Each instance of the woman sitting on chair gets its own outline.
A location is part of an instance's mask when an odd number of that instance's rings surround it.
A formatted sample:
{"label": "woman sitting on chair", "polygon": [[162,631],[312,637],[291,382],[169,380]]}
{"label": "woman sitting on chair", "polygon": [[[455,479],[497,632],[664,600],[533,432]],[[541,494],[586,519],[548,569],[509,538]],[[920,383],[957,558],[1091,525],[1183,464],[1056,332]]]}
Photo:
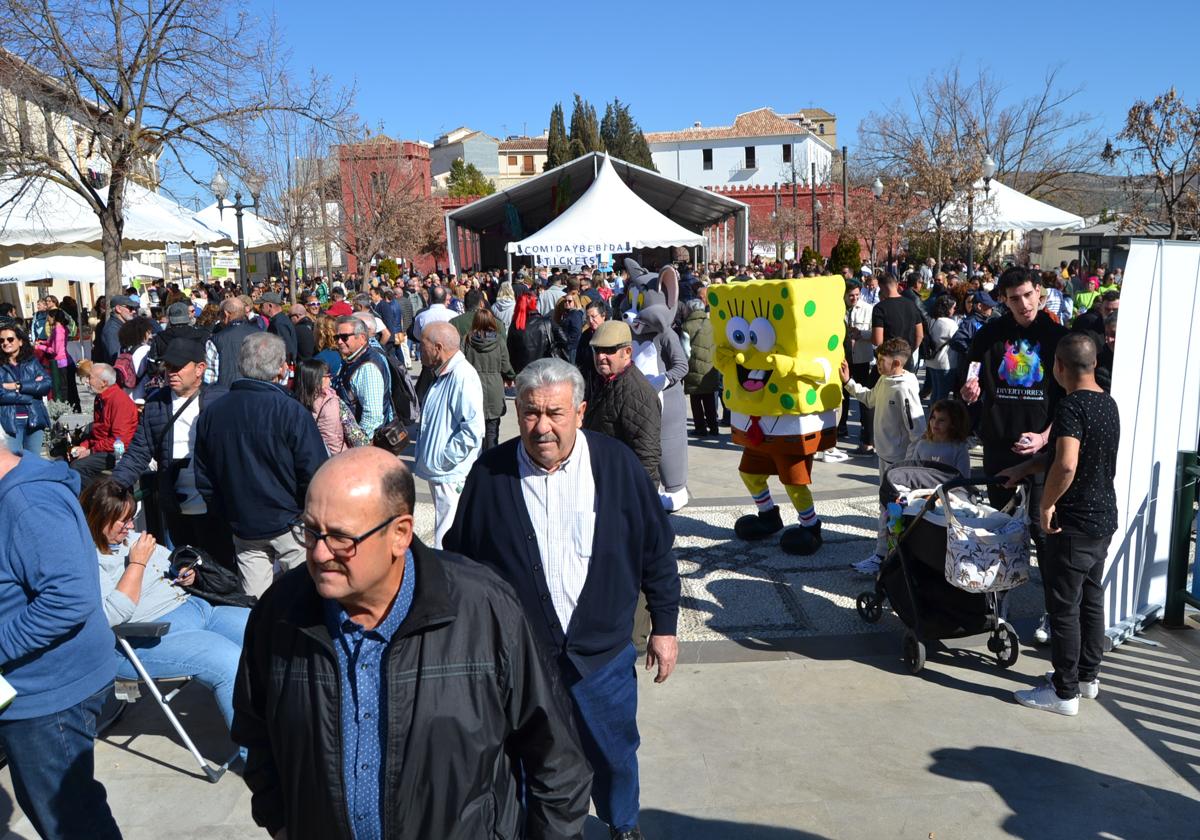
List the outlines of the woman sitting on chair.
{"label": "woman sitting on chair", "polygon": [[[160,638],[128,639],[149,675],[162,678],[190,676],[212,690],[227,727],[231,724],[233,688],[249,611],[248,607],[214,606],[180,588],[194,583],[195,571],[189,570],[173,580],[168,559],[171,552],[156,543],[153,535],[132,533],[136,505],[131,491],[105,478],[89,486],[80,499],[93,540],[97,546],[103,606],[110,626],[131,622],[170,622],[170,630]],[[137,672],[118,648],[118,676],[122,679],[137,679]]]}

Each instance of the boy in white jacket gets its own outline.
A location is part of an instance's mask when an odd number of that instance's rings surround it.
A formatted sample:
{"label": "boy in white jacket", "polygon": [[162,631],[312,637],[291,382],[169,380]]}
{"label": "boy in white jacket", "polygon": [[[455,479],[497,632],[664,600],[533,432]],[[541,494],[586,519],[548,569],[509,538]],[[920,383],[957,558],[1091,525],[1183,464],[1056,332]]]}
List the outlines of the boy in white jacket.
{"label": "boy in white jacket", "polygon": [[[877,367],[880,377],[874,388],[866,388],[851,379],[848,363],[843,362],[839,373],[847,393],[874,411],[873,426],[875,447],[878,457],[881,486],[888,468],[904,459],[911,445],[923,436],[926,426],[916,375],[904,369],[913,350],[904,339],[890,338],[876,349]],[[888,549],[887,518],[886,508],[881,505],[879,528],[875,553],[851,566],[861,574],[874,577]]]}

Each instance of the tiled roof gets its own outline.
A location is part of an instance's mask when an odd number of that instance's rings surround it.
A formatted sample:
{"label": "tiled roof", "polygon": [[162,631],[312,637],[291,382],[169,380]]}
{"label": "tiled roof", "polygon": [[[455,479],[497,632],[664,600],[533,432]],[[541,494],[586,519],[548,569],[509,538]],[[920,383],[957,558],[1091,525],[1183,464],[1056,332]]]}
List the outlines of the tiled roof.
{"label": "tiled roof", "polygon": [[825,120],[836,119],[835,115],[822,108],[802,108],[793,113],[781,115],[786,118],[791,119],[802,117],[817,120]]}
{"label": "tiled roof", "polygon": [[729,139],[745,137],[791,135],[807,133],[805,129],[777,114],[771,108],[762,108],[737,115],[732,126],[724,126],[691,128],[680,131],[653,132],[645,134],[648,144],[696,140]]}
{"label": "tiled roof", "polygon": [[547,151],[547,137],[520,137],[508,139],[499,143],[498,150],[502,152],[513,151]]}

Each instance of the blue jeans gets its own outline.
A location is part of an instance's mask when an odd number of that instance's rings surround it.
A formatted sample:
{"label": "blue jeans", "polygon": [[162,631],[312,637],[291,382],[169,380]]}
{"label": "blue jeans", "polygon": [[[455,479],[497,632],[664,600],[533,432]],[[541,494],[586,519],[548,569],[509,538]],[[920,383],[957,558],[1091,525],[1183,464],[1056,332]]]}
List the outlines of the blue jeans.
{"label": "blue jeans", "polygon": [[47,840],[120,840],[121,836],[108,805],[104,786],[94,778],[94,743],[97,719],[110,685],[76,705],[56,713],[24,720],[0,720],[0,745],[8,757],[16,800],[39,835]]}
{"label": "blue jeans", "polygon": [[[130,643],[148,673],[157,678],[191,676],[212,690],[227,727],[231,725],[233,714],[233,688],[249,611],[248,607],[214,606],[194,596],[156,621],[170,622],[170,630],[163,637],[156,639],[130,639]],[[118,676],[124,679],[137,679],[137,673],[119,648],[116,653],[119,658]]]}
{"label": "blue jeans", "polygon": [[614,829],[625,832],[638,824],[640,787],[636,752],[640,743],[636,719],[637,708],[636,651],[632,644],[599,670],[575,682],[570,688],[575,707],[577,727],[584,752],[593,771],[592,797],[598,817]]}
{"label": "blue jeans", "polygon": [[926,372],[931,385],[930,398],[931,404],[951,395],[955,376],[957,371],[953,369],[945,370],[932,369],[927,367]]}
{"label": "blue jeans", "polygon": [[41,457],[42,447],[44,435],[44,430],[29,430],[27,420],[15,420],[16,434],[5,439],[10,451],[14,454],[19,454],[23,451]]}

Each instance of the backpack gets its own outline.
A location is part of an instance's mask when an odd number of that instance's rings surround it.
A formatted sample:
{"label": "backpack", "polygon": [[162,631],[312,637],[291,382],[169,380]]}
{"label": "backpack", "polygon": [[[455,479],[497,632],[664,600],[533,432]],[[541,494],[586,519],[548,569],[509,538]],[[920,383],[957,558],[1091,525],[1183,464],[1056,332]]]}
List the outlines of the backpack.
{"label": "backpack", "polygon": [[383,353],[389,373],[389,392],[393,413],[393,418],[401,420],[408,426],[420,422],[420,402],[410,375],[406,367],[391,353]]}
{"label": "backpack", "polygon": [[116,384],[123,389],[133,389],[137,383],[138,379],[133,362],[133,353],[128,351],[122,351],[112,363],[116,376]]}

